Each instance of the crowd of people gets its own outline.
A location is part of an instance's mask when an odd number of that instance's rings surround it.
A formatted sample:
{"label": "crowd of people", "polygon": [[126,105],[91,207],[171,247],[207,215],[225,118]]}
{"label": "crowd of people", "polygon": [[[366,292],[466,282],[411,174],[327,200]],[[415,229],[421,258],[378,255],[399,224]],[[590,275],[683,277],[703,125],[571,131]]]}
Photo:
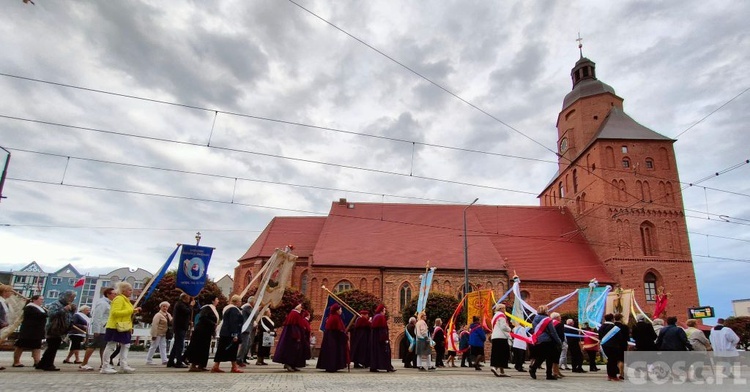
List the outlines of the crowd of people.
{"label": "crowd of people", "polygon": [[[512,369],[536,379],[538,370],[545,369],[546,380],[558,380],[565,377],[561,369],[584,374],[584,358],[588,358],[588,372],[598,372],[597,359],[599,352],[606,363],[607,380],[621,382],[624,378],[624,356],[626,351],[716,351],[716,355],[737,356],[738,335],[719,318],[708,339],[695,320],[686,320],[686,328],[679,327],[677,317],[650,321],[641,313],[633,326],[624,323],[622,314],[605,314],[603,323],[596,330],[587,325],[579,326],[574,318],[563,320],[558,312],[548,313],[547,306],[540,306],[528,327],[507,318],[505,304],[496,304],[491,322],[474,317],[470,324],[446,331],[440,318],[435,319],[431,329],[424,311],[411,318],[405,327],[400,354],[405,368],[430,371],[446,367],[472,367],[477,371],[483,371],[486,341],[490,341],[489,369],[497,377],[510,377],[508,370]],[[219,300],[214,294],[203,297],[205,304],[197,309],[195,299],[183,292],[172,308],[168,301],[161,302],[151,322],[151,339],[145,365],[155,365],[154,358],[158,350],[161,365],[196,372],[224,373],[220,363],[230,362],[230,373],[241,373],[253,358],[256,366],[268,366],[267,359],[280,364],[289,372],[301,371],[312,357],[315,336],[311,330],[310,314],[300,303],[290,311],[282,325],[275,325],[267,306],[255,315],[252,295],[243,305],[241,296],[233,295],[221,312],[217,308]],[[54,361],[64,339],[71,343],[63,364],[77,364],[80,371],[94,371],[89,359],[98,350],[102,374],[135,373],[128,356],[133,338],[134,318],[142,309],[131,303],[132,287],[128,282],[118,282],[114,288],[105,288],[92,310],[87,306],[75,307],[75,291],[64,291],[57,300],[45,307],[43,296],[35,295],[27,301],[15,344],[12,367],[25,367],[21,360],[24,351],[30,351],[35,368],[44,371],[60,371]],[[386,318],[387,310],[383,304],[378,305],[371,316],[369,310],[361,310],[351,325],[344,325],[341,305],[334,303],[329,308],[316,365],[317,369],[334,372],[351,367],[378,372],[393,372],[390,335]],[[4,300],[13,294],[9,286],[0,284],[0,326],[7,325],[9,309]],[[208,366],[212,343],[215,349],[212,368]],[[167,355],[167,346],[171,339],[173,343]],[[184,344],[191,329],[189,345]],[[47,348],[42,352],[44,340]]]}

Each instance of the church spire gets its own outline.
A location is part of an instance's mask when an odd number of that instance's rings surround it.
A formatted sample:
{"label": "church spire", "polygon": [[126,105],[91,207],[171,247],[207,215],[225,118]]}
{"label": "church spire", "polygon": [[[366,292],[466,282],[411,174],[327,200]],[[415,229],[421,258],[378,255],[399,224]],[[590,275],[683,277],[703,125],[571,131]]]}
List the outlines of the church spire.
{"label": "church spire", "polygon": [[581,36],[580,37],[580,32],[578,34],[578,38],[575,40],[578,42],[578,46],[581,60],[583,58],[582,51],[582,42],[583,40]]}
{"label": "church spire", "polygon": [[584,57],[582,53],[582,44],[583,38],[581,37],[579,31],[577,40],[578,44],[579,52],[580,57],[571,71],[571,76],[574,90],[578,83],[584,80],[591,79],[596,80],[595,69],[595,63],[592,61]]}

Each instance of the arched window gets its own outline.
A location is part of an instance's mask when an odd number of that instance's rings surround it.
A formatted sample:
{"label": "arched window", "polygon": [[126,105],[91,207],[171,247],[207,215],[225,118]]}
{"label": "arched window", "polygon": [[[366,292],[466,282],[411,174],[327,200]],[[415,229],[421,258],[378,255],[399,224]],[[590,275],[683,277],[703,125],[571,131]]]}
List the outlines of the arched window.
{"label": "arched window", "polygon": [[586,203],[586,192],[583,192],[581,195],[581,211],[584,212],[585,212],[587,208]]}
{"label": "arched window", "polygon": [[653,302],[656,300],[656,296],[657,278],[655,274],[649,271],[644,277],[644,291],[647,302]]}
{"label": "arched window", "polygon": [[613,149],[610,145],[605,148],[605,160],[606,158],[605,165],[606,167],[613,168],[614,166],[614,154]]}
{"label": "arched window", "polygon": [[640,200],[642,201],[646,200],[645,199],[642,181],[638,180],[636,182],[636,191],[640,197]]}
{"label": "arched window", "polygon": [[558,187],[559,193],[561,200],[561,202],[564,197],[564,188],[563,183],[564,182],[560,181]]}
{"label": "arched window", "polygon": [[673,191],[673,187],[671,182],[667,181],[665,186],[666,188],[667,193],[666,200],[674,205],[675,201],[675,196]]}
{"label": "arched window", "polygon": [[343,280],[336,284],[336,285],[334,289],[334,293],[338,293],[343,291],[352,289],[353,285],[349,281],[345,280]]}
{"label": "arched window", "polygon": [[374,278],[373,281],[373,288],[371,292],[372,293],[378,297],[380,297],[381,286],[380,285],[380,279],[378,278]]}
{"label": "arched window", "polygon": [[521,299],[525,301],[528,301],[530,298],[530,294],[528,291],[524,290],[523,289],[520,293],[521,295]]}
{"label": "arched window", "polygon": [[360,284],[359,288],[366,291],[367,289],[367,282],[366,278],[363,278],[360,280]]}
{"label": "arched window", "polygon": [[308,296],[307,290],[308,288],[308,283],[309,275],[307,270],[306,270],[304,271],[303,271],[300,277],[300,292],[305,295]]}
{"label": "arched window", "polygon": [[244,286],[247,286],[250,282],[252,279],[253,275],[251,271],[247,271],[245,274],[244,279]]}
{"label": "arched window", "polygon": [[580,214],[582,210],[581,205],[581,198],[582,197],[578,196],[576,198],[576,213]]}
{"label": "arched window", "polygon": [[653,201],[650,188],[648,181],[644,180],[643,183],[643,195],[644,199],[642,199],[646,202],[651,202]]}
{"label": "arched window", "polygon": [[574,193],[577,193],[578,191],[578,182],[577,169],[574,169],[573,172],[573,189]]}
{"label": "arched window", "polygon": [[645,221],[640,226],[640,231],[642,243],[643,256],[654,256],[657,250],[656,237],[656,228],[651,222]]}
{"label": "arched window", "polygon": [[622,166],[625,170],[626,169],[630,168],[630,159],[626,157],[622,159]]}
{"label": "arched window", "polygon": [[443,289],[445,293],[450,293],[452,290],[452,285],[450,281],[449,280],[445,280],[443,284]]}
{"label": "arched window", "polygon": [[645,161],[645,165],[647,170],[654,170],[654,160],[651,158],[646,158]]}
{"label": "arched window", "polygon": [[412,296],[412,290],[410,284],[406,282],[402,284],[402,285],[399,291],[399,298],[400,310],[403,310],[407,306],[408,306],[411,300]]}
{"label": "arched window", "polygon": [[619,193],[619,197],[621,201],[627,201],[628,199],[626,186],[624,181],[622,180],[620,180],[618,185],[619,185],[620,192]]}

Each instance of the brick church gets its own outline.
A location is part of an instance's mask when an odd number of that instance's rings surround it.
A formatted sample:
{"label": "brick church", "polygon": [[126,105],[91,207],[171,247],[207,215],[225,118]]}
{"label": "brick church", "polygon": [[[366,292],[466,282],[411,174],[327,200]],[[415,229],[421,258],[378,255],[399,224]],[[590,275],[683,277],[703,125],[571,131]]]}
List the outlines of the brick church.
{"label": "brick church", "polygon": [[[235,272],[235,291],[241,290],[275,250],[292,243],[299,258],[290,284],[311,299],[315,314],[313,329],[317,331],[326,296],[321,285],[335,292],[353,288],[367,291],[381,298],[389,310],[394,354],[403,334],[402,307],[418,294],[420,276],[428,260],[436,270],[432,291],[462,296],[464,288],[464,216],[466,221],[470,289],[491,289],[501,296],[509,287],[514,271],[521,279],[522,294],[534,307],[586,285],[593,277],[603,284],[620,284],[623,289],[634,289],[636,300],[649,314],[653,309],[656,292],[662,286],[671,294],[667,314],[684,316],[687,308],[699,305],[673,145],[674,141],[639,124],[623,111],[623,100],[614,89],[596,78],[595,63],[582,56],[571,71],[572,91],[565,96],[557,121],[558,172],[539,196],[541,206],[454,205],[363,203],[342,199],[333,203],[326,217],[275,217],[239,260]],[[571,299],[561,310],[574,310],[577,302]]]}

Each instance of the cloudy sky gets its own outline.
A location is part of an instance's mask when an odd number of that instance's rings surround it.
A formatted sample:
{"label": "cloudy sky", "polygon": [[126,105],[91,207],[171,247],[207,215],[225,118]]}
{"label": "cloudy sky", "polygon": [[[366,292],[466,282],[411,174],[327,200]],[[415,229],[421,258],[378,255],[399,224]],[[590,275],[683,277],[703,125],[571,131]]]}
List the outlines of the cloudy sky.
{"label": "cloudy sky", "polygon": [[597,76],[625,99],[625,111],[642,124],[676,140],[676,150],[701,301],[725,316],[731,312],[731,299],[750,298],[745,280],[750,270],[749,146],[750,100],[748,2],[656,1],[439,1],[85,1],[36,1],[36,7],[18,0],[3,0],[0,28],[0,144],[13,153],[0,207],[0,269],[17,269],[35,260],[49,273],[71,262],[80,272],[96,274],[125,266],[157,270],[178,242],[192,243],[196,231],[203,233],[202,245],[217,247],[209,273],[216,278],[233,271],[236,262],[274,215],[324,215],[334,200],[422,203],[467,203],[479,196],[479,204],[539,205],[536,196],[556,172],[556,117],[571,86],[569,71],[579,56],[576,39],[580,31],[584,54],[597,63]]}

